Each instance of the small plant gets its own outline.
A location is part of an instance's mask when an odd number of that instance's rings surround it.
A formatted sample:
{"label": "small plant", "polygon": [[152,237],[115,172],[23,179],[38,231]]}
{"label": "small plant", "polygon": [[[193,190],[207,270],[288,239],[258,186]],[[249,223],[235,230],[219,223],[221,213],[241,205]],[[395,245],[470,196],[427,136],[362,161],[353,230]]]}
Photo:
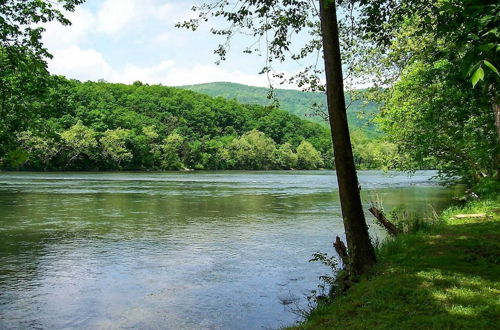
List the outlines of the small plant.
{"label": "small plant", "polygon": [[[348,274],[346,270],[345,265],[339,266],[339,261],[343,257],[332,256],[322,252],[315,252],[309,262],[320,262],[331,269],[331,274],[326,274],[319,277],[320,283],[318,286],[318,290],[313,290],[311,296],[307,297],[309,301],[316,305],[329,302],[335,297],[344,293],[350,285]],[[337,236],[338,242],[340,240]]]}
{"label": "small plant", "polygon": [[395,224],[403,233],[414,233],[420,231],[424,231],[428,229],[433,225],[440,221],[437,213],[433,207],[429,205],[430,210],[430,214],[422,216],[418,216],[414,214],[410,213],[403,207],[399,207],[392,209],[389,214],[389,218],[391,222]]}
{"label": "small plant", "polygon": [[370,200],[371,205],[370,212],[378,219],[377,224],[388,231],[391,235],[396,236],[402,233],[412,233],[428,229],[433,224],[439,221],[437,213],[431,205],[429,205],[430,209],[430,216],[418,216],[409,212],[402,206],[393,208],[386,216],[384,212],[383,202],[379,195],[375,194]]}
{"label": "small plant", "polygon": [[312,259],[308,260],[311,262],[320,262],[331,269],[332,273],[331,275],[323,275],[319,277],[323,289],[327,286],[331,286],[335,284],[336,279],[336,275],[339,271],[338,262],[337,258],[334,256],[330,256],[326,253],[321,252],[317,252],[312,255]]}

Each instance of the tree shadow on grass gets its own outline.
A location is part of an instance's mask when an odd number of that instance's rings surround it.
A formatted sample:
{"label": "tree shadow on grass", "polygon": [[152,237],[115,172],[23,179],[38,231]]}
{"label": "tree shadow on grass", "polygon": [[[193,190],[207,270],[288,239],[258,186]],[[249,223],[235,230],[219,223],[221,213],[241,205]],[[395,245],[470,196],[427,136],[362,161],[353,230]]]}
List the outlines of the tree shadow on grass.
{"label": "tree shadow on grass", "polygon": [[377,276],[368,281],[363,281],[354,287],[347,296],[339,298],[337,302],[321,308],[311,316],[311,322],[305,327],[317,329],[412,329],[495,329],[500,323],[500,265],[500,222],[492,220],[459,224],[444,227],[439,233],[405,235],[387,243],[381,248],[381,262],[377,268]]}

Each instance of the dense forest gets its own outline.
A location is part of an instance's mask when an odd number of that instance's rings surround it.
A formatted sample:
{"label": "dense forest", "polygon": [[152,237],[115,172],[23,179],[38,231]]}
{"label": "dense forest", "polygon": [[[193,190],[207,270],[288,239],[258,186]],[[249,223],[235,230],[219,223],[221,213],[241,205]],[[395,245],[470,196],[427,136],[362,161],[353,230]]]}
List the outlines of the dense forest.
{"label": "dense forest", "polygon": [[[329,130],[322,125],[302,119],[286,111],[260,105],[247,105],[220,97],[216,98],[179,88],[143,84],[139,82],[129,85],[100,82],[81,82],[52,75],[47,81],[48,91],[39,96],[35,102],[24,104],[25,110],[31,114],[24,119],[22,113],[8,117],[2,132],[2,143],[0,153],[0,166],[5,169],[56,170],[158,170],[206,169],[313,169],[334,167]],[[363,168],[379,168],[384,165],[386,155],[394,151],[393,145],[385,142],[371,140],[363,129],[359,128],[353,133],[355,144],[355,152],[358,165]]]}
{"label": "dense forest", "polygon": [[187,168],[196,169],[314,169],[324,167],[331,167],[330,136],[327,129],[317,124],[303,120],[285,111],[254,105],[243,105],[236,102],[170,87],[145,85],[139,82],[129,85],[100,82],[80,82],[53,75],[49,94],[29,106],[29,111],[34,115],[28,123],[23,123],[21,119],[10,121],[3,135],[2,154],[2,167],[7,168],[34,169],[120,169],[139,170],[143,169],[172,170]]}

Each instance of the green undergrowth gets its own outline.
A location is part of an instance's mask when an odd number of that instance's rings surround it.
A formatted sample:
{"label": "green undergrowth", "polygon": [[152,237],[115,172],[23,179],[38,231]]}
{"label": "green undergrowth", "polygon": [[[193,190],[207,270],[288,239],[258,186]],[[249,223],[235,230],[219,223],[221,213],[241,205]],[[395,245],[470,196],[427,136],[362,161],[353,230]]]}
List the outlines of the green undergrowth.
{"label": "green undergrowth", "polygon": [[[399,236],[383,243],[378,249],[379,262],[370,277],[361,281],[349,290],[345,296],[338,297],[331,303],[321,305],[311,312],[305,322],[297,326],[296,329],[495,329],[500,323],[500,198],[494,197],[486,200],[478,200],[461,207],[454,207],[447,210],[440,216],[441,222],[418,232]],[[459,214],[483,214],[488,216],[480,218],[454,218]]]}

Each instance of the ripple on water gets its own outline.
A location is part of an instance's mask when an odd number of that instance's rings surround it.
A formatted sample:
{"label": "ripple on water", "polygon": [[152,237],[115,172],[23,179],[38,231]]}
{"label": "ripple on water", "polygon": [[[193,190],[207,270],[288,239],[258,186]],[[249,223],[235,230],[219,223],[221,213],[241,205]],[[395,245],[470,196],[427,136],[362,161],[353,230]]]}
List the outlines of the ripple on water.
{"label": "ripple on water", "polygon": [[[313,252],[321,251],[331,252],[332,238],[343,233],[334,171],[252,172],[235,172],[159,173],[0,173],[0,323],[0,328],[178,328],[251,329],[274,328],[295,322],[297,316],[289,310],[293,304],[305,305],[305,295],[317,285],[318,277],[327,271],[323,266],[307,262]],[[359,174],[364,202],[376,191],[383,199],[386,208],[407,204],[418,211],[431,202],[438,209],[448,203],[454,191],[438,187],[429,179],[434,172],[419,172],[411,179],[397,172],[387,175],[373,170]],[[381,235],[374,226],[373,235]]]}

